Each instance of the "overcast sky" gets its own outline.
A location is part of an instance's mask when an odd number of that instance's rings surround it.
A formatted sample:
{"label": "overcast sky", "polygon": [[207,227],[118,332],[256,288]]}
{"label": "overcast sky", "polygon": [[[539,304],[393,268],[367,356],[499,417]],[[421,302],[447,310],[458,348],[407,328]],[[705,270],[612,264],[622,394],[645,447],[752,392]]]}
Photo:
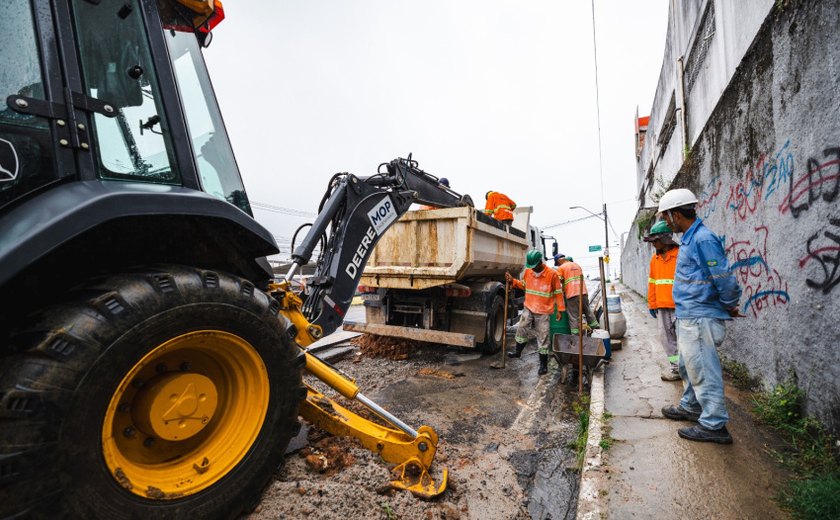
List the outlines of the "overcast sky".
{"label": "overcast sky", "polygon": [[[214,31],[214,40],[205,54],[250,200],[313,213],[333,172],[346,171],[363,176],[373,174],[380,163],[412,153],[422,169],[450,180],[453,190],[468,194],[482,207],[486,190],[504,191],[521,206],[533,206],[532,224],[546,226],[586,215],[584,211],[567,209],[575,204],[600,213],[602,201],[599,164],[591,1],[587,0],[282,0],[225,1],[226,20]],[[629,230],[637,206],[633,122],[637,105],[642,116],[650,111],[663,57],[668,9],[666,0],[595,0],[605,201],[611,221],[618,234]],[[574,256],[585,267],[598,265],[586,246],[604,243],[603,222],[594,219],[545,230],[559,239],[561,252]],[[293,230],[308,219],[254,208],[255,217],[287,248]],[[618,247],[611,248],[615,270]]]}

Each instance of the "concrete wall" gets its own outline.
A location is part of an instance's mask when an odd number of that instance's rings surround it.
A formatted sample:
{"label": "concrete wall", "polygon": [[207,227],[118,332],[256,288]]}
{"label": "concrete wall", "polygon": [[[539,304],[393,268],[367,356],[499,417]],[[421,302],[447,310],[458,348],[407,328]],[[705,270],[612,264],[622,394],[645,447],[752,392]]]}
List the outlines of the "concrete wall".
{"label": "concrete wall", "polygon": [[649,244],[644,242],[640,239],[638,226],[634,224],[628,233],[627,238],[621,257],[621,269],[622,283],[628,286],[643,296],[646,296],[648,284],[648,267],[653,251],[653,247]]}
{"label": "concrete wall", "polygon": [[[840,109],[840,48],[837,44],[837,28],[840,24],[840,5],[835,1],[806,0],[784,10],[772,9],[703,128],[671,187],[691,188],[701,201],[697,213],[721,238],[744,293],[740,305],[747,318],[730,322],[722,354],[743,364],[769,387],[793,376],[808,393],[807,411],[818,416],[835,431],[840,430],[840,356],[837,343],[840,338]],[[649,245],[628,239],[623,266],[624,277],[642,294],[638,282],[646,271]]]}

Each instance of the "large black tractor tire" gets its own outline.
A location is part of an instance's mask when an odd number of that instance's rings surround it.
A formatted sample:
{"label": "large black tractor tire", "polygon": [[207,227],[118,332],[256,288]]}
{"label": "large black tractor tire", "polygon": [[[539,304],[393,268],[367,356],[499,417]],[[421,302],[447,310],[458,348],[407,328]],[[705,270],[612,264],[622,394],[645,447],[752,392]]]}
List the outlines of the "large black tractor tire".
{"label": "large black tractor tire", "polygon": [[506,324],[504,318],[504,301],[502,296],[496,295],[492,300],[488,310],[488,315],[484,341],[479,345],[479,349],[485,353],[496,353],[501,349],[504,336],[506,333]]}
{"label": "large black tractor tire", "polygon": [[[300,380],[304,357],[286,335],[287,322],[277,315],[278,303],[246,280],[223,273],[178,266],[162,266],[95,280],[39,311],[13,333],[0,362],[0,518],[171,519],[235,518],[254,506],[280,463],[289,440],[298,432],[297,412],[305,391]],[[44,294],[45,303],[54,295]]]}

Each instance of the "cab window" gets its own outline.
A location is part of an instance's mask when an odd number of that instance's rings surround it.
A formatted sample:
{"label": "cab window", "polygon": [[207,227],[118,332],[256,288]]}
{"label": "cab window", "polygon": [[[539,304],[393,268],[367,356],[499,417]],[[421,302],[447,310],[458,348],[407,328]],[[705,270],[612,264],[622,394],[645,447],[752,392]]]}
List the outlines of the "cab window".
{"label": "cab window", "polygon": [[103,0],[95,3],[81,1],[73,2],[78,44],[86,93],[113,106],[117,113],[115,118],[96,113],[93,122],[94,152],[97,158],[99,173],[101,178],[172,184],[181,184],[175,161],[160,93],[142,17],[141,7],[138,0]]}
{"label": "cab window", "polygon": [[196,37],[191,33],[168,28],[166,32],[166,38],[191,139],[193,151],[199,173],[203,191],[229,202],[250,214],[250,208],[236,162],[229,141],[200,49]]}

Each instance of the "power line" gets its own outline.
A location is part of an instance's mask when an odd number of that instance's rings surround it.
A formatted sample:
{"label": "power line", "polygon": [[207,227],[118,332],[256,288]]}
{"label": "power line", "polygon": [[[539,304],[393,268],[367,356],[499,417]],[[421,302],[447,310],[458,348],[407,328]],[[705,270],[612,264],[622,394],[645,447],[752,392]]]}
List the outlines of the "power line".
{"label": "power line", "polygon": [[317,217],[315,213],[288,208],[257,201],[251,200],[250,205],[254,208],[266,211],[305,218],[312,218]]}
{"label": "power line", "polygon": [[594,55],[595,82],[596,90],[596,104],[597,120],[598,140],[599,162],[599,166],[601,189],[601,199],[602,205],[605,201],[604,180],[603,175],[602,152],[600,114],[599,86],[598,75],[597,46],[595,24],[595,13],[594,0],[591,1],[592,13],[593,45]]}
{"label": "power line", "polygon": [[598,216],[596,215],[589,215],[582,217],[561,222],[540,227],[543,230],[561,226],[581,221],[589,219]]}

